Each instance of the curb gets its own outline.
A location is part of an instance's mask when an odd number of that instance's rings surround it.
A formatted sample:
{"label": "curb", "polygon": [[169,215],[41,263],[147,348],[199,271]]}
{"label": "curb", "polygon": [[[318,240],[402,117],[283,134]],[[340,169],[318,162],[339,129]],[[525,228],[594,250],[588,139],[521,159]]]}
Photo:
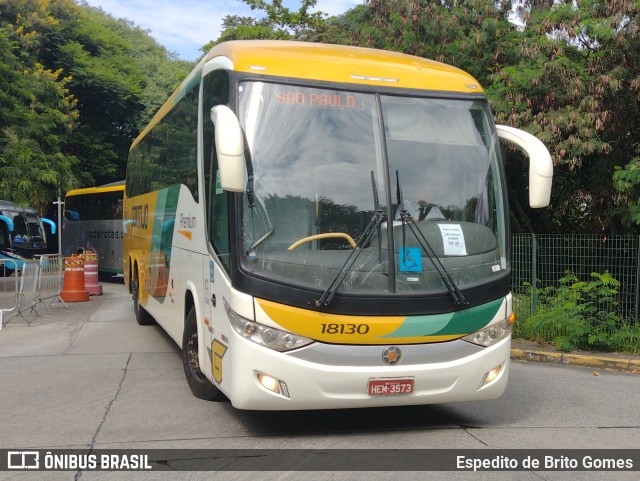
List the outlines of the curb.
{"label": "curb", "polygon": [[528,361],[567,365],[579,367],[587,367],[617,370],[632,373],[640,373],[640,359],[620,359],[600,356],[576,354],[556,352],[548,352],[523,349],[511,349],[511,359],[514,360]]}

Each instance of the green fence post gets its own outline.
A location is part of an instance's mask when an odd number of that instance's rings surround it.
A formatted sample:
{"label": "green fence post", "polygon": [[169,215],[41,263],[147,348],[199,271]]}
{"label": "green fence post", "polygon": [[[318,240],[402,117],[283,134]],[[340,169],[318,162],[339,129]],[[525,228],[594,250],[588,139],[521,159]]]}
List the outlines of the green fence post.
{"label": "green fence post", "polygon": [[534,232],[532,235],[532,244],[531,283],[531,312],[532,316],[536,314],[537,308],[537,303],[536,294],[537,284],[536,280],[537,276],[537,240]]}

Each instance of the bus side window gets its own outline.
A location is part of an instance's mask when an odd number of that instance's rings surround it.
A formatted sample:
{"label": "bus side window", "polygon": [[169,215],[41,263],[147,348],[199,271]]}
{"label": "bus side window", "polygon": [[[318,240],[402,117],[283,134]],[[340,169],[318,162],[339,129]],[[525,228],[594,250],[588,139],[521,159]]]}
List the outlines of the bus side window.
{"label": "bus side window", "polygon": [[[207,224],[210,241],[215,250],[226,269],[230,268],[229,221],[228,200],[229,194],[221,189],[219,185],[219,175],[213,127],[210,122],[205,122],[203,132],[204,187],[205,191]],[[215,70],[205,77],[203,84],[203,112],[207,113],[206,118],[212,107],[216,105],[229,105],[229,76],[225,70]]]}
{"label": "bus side window", "polygon": [[10,247],[10,245],[8,237],[8,229],[6,225],[3,221],[0,220],[0,248],[3,248]]}
{"label": "bus side window", "polygon": [[13,218],[14,227],[13,240],[16,243],[21,243],[27,241],[27,228],[25,220],[21,214],[16,214]]}

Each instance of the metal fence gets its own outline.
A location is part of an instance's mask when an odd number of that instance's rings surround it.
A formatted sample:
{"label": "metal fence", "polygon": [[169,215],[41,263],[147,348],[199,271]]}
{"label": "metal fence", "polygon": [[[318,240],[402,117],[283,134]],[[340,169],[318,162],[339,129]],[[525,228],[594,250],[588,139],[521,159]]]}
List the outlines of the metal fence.
{"label": "metal fence", "polygon": [[50,305],[57,300],[67,307],[60,295],[62,288],[62,284],[64,269],[64,262],[61,255],[44,255],[40,257],[39,264],[39,271],[36,297],[34,305],[34,309],[40,304],[44,305],[51,315]]}
{"label": "metal fence", "polygon": [[569,272],[573,273],[579,280],[587,282],[592,280],[592,273],[602,274],[606,272],[620,282],[617,303],[617,314],[624,320],[637,323],[639,314],[640,262],[640,236],[608,236],[572,234],[564,235],[513,234],[512,239],[512,274],[511,287],[514,294],[514,309],[519,316],[524,317],[535,314],[539,303],[538,297],[540,290],[552,286],[557,287],[561,278]]}
{"label": "metal fence", "polygon": [[18,309],[19,280],[18,277],[9,277],[10,274],[17,270],[17,261],[9,259],[0,259],[0,331],[5,323]]}
{"label": "metal fence", "polygon": [[[0,317],[0,331],[13,317],[22,317],[30,326],[29,314],[41,315],[36,308],[42,303],[51,315],[50,305],[57,300],[67,307],[60,297],[63,275],[63,265],[61,255],[46,255],[37,260],[23,261],[22,268],[18,273],[17,264],[11,260],[0,260]],[[6,266],[6,263],[12,263],[9,270]],[[9,278],[8,274],[12,274]]]}

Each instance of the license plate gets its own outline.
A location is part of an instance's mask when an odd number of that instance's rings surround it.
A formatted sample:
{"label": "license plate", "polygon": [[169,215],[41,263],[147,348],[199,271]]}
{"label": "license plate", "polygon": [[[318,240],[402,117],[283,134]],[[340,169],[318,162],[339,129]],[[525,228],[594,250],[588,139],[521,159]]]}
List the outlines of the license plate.
{"label": "license plate", "polygon": [[388,378],[386,379],[370,379],[368,383],[368,392],[370,396],[383,395],[396,395],[409,394],[413,393],[414,387],[414,378],[398,378],[394,379]]}

